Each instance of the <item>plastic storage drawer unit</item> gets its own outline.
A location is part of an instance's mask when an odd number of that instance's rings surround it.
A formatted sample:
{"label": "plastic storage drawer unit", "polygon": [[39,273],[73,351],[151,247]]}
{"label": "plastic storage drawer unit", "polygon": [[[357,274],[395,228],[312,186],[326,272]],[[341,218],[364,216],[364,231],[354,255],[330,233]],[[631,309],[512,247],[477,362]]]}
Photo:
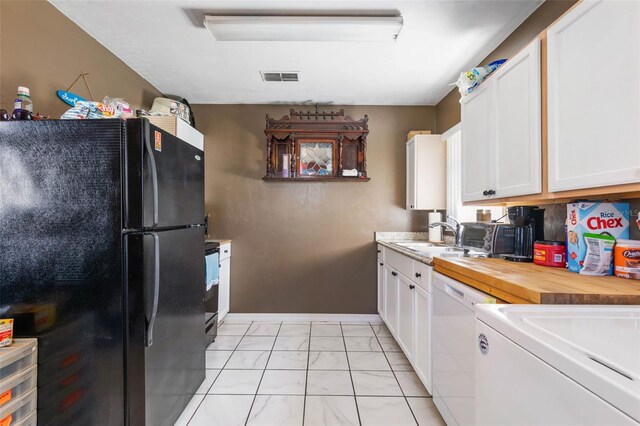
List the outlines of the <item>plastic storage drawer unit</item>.
{"label": "plastic storage drawer unit", "polygon": [[37,364],[37,339],[15,339],[12,345],[0,348],[0,381],[4,381],[4,379],[17,373],[24,371]]}
{"label": "plastic storage drawer unit", "polygon": [[37,387],[37,366],[33,366],[28,369],[12,375],[6,378],[2,378],[0,381],[0,409],[13,400],[20,397],[33,389]]}
{"label": "plastic storage drawer unit", "polygon": [[37,407],[37,390],[33,388],[33,390],[19,398],[14,399],[5,405],[0,410],[0,424],[18,424],[29,417],[30,415],[34,413]]}
{"label": "plastic storage drawer unit", "polygon": [[34,411],[31,415],[29,415],[18,423],[16,423],[11,426],[37,426],[37,412]]}

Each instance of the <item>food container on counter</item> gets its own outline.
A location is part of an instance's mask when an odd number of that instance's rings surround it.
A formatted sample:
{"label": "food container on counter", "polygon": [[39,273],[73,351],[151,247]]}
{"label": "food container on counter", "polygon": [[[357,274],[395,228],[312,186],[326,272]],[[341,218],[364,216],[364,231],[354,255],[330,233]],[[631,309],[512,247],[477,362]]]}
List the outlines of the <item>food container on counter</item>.
{"label": "food container on counter", "polygon": [[640,241],[620,239],[616,241],[616,245],[614,249],[614,274],[619,277],[634,279],[640,279]]}
{"label": "food container on counter", "polygon": [[535,264],[552,267],[566,267],[566,254],[565,243],[561,241],[535,241],[533,249],[533,260]]}

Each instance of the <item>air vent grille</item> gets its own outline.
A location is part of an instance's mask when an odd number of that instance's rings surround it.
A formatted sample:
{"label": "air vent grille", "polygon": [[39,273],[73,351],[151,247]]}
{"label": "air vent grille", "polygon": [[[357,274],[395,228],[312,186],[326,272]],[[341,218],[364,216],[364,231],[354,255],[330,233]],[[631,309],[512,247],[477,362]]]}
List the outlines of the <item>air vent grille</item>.
{"label": "air vent grille", "polygon": [[299,82],[299,72],[261,72],[260,73],[264,82]]}

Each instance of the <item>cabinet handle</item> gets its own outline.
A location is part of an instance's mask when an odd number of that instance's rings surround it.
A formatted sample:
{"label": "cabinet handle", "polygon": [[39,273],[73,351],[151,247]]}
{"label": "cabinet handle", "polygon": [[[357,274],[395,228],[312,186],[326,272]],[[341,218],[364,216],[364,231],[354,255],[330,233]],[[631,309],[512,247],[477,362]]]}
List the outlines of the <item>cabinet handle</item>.
{"label": "cabinet handle", "polygon": [[413,208],[415,206],[411,205],[410,204],[410,208]]}
{"label": "cabinet handle", "polygon": [[228,253],[228,250],[224,250],[224,253]]}
{"label": "cabinet handle", "polygon": [[393,271],[392,270],[392,275],[395,276],[397,276],[397,272]]}
{"label": "cabinet handle", "polygon": [[482,194],[483,196],[487,196],[489,195],[487,190],[484,190]]}
{"label": "cabinet handle", "polygon": [[381,263],[378,265],[382,266],[385,264]]}
{"label": "cabinet handle", "polygon": [[418,278],[422,277],[421,276],[421,273],[415,273],[415,277]]}
{"label": "cabinet handle", "polygon": [[489,196],[495,195],[496,192],[494,192],[496,191],[491,189],[487,191],[487,195],[491,195]]}
{"label": "cabinet handle", "polygon": [[411,284],[409,286],[411,290],[412,288],[412,291],[415,287],[416,286]]}
{"label": "cabinet handle", "polygon": [[381,253],[381,250],[377,250],[377,253]]}

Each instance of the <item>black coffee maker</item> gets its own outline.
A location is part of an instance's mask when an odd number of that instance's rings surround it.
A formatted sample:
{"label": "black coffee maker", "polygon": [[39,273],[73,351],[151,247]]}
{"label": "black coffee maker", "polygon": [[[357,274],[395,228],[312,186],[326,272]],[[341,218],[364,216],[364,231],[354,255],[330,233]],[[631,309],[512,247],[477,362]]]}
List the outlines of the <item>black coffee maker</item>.
{"label": "black coffee maker", "polygon": [[508,217],[510,222],[515,228],[515,235],[514,254],[502,256],[507,260],[522,262],[533,262],[533,245],[535,241],[540,241],[544,240],[544,210],[534,206],[515,206],[513,207],[508,207]]}

